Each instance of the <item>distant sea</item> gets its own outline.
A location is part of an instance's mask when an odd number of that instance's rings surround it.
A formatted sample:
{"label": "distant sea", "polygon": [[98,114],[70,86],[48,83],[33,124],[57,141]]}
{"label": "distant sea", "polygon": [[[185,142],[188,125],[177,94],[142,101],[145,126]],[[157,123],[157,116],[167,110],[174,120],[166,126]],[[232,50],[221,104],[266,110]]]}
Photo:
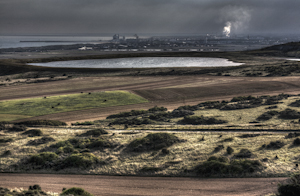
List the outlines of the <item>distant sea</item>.
{"label": "distant sea", "polygon": [[62,45],[83,44],[99,44],[104,41],[107,41],[112,39],[112,35],[111,37],[106,36],[98,36],[100,37],[92,36],[0,36],[0,48],[8,48],[29,47],[36,47],[52,45]]}

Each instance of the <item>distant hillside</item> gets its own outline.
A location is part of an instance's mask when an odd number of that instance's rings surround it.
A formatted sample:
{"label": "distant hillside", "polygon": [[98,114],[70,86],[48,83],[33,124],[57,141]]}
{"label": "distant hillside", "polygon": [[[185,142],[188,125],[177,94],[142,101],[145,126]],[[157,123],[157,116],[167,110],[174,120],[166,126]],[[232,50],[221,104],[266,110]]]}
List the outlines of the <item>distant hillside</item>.
{"label": "distant hillside", "polygon": [[300,42],[292,42],[288,43],[279,45],[276,45],[268,47],[262,49],[262,51],[276,51],[281,53],[286,56],[300,57]]}

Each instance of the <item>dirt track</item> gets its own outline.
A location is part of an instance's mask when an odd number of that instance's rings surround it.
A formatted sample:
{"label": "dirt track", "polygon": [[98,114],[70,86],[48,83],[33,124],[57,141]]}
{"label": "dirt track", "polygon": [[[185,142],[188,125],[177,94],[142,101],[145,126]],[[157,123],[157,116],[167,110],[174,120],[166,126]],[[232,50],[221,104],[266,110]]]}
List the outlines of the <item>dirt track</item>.
{"label": "dirt track", "polygon": [[278,77],[244,77],[206,76],[202,75],[200,76],[175,76],[129,77],[85,77],[68,80],[58,81],[43,83],[26,84],[17,86],[4,87],[0,87],[0,100],[4,100],[45,96],[84,92],[119,90],[127,90],[135,93],[151,101],[145,104],[140,104],[125,106],[120,106],[105,108],[100,108],[77,111],[54,114],[37,117],[34,119],[46,119],[61,120],[67,122],[73,122],[91,120],[102,119],[111,114],[117,113],[121,111],[129,111],[133,109],[147,109],[156,105],[166,107],[171,110],[181,105],[193,104],[197,104],[203,101],[212,100],[226,100],[236,96],[247,95],[273,95],[283,93],[300,94],[300,76]]}
{"label": "dirt track", "polygon": [[83,188],[87,191],[97,196],[101,195],[106,196],[153,195],[161,195],[165,196],[172,195],[184,195],[191,196],[195,195],[228,196],[244,196],[265,195],[276,191],[277,185],[279,182],[283,182],[286,178],[232,178],[228,179],[224,178],[211,178],[207,179],[199,178],[185,178],[181,177],[177,178],[165,177],[137,177],[115,176],[83,175],[67,175],[45,174],[4,174],[0,174],[0,186],[9,188],[22,187],[26,190],[30,185],[39,184],[44,191],[51,191],[60,193],[63,187],[68,188],[74,187],[74,186]]}

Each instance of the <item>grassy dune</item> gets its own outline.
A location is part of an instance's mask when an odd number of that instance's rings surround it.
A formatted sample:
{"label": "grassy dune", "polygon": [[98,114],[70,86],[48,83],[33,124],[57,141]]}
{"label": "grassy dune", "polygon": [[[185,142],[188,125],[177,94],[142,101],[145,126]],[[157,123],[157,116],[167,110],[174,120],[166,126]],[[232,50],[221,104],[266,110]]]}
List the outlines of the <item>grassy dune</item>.
{"label": "grassy dune", "polygon": [[[27,99],[23,99],[4,101],[0,102],[0,118],[5,116],[4,114],[14,115],[35,116],[64,112],[78,110],[93,108],[132,104],[143,103],[148,102],[143,98],[131,93],[123,91],[109,91],[107,92],[101,92],[85,93],[73,94],[57,96],[43,97]],[[23,116],[10,116],[13,118],[14,117],[18,118]],[[10,118],[5,117],[6,121]],[[2,121],[5,119],[1,119]]]}
{"label": "grassy dune", "polygon": [[[294,146],[293,142],[295,138],[286,138],[287,134],[272,134],[268,133],[255,135],[255,137],[243,137],[243,133],[205,133],[177,132],[171,133],[182,141],[174,144],[167,148],[167,153],[160,149],[141,152],[134,152],[126,150],[130,143],[135,140],[147,136],[150,132],[146,131],[140,132],[125,132],[111,131],[104,137],[114,144],[113,147],[101,148],[93,148],[90,152],[101,160],[101,164],[96,164],[91,167],[83,168],[70,167],[61,169],[57,171],[50,168],[38,169],[31,168],[32,166],[25,167],[28,172],[65,173],[99,174],[118,175],[148,175],[171,176],[197,176],[193,169],[198,165],[202,163],[212,156],[222,157],[226,157],[230,160],[239,159],[235,157],[242,149],[247,149],[253,154],[246,160],[258,160],[263,165],[262,170],[248,174],[246,173],[238,177],[257,176],[255,177],[278,176],[287,176],[296,171],[295,164],[300,162],[300,155],[299,146]],[[71,138],[79,138],[77,135],[84,133],[87,129],[55,128],[41,128],[44,135],[36,137],[28,137],[19,133],[5,132],[3,138],[13,138],[13,140],[0,147],[1,160],[0,163],[0,171],[5,172],[24,172],[24,167],[13,167],[14,164],[22,164],[21,160],[44,151],[48,147],[61,141],[65,141]],[[29,141],[39,139],[46,136],[51,136],[55,141],[35,146],[28,145]],[[280,141],[285,144],[282,148],[276,149],[261,148],[273,141]],[[234,151],[230,156],[225,149],[230,146]],[[224,148],[216,152],[215,147],[222,145]],[[81,147],[75,147],[75,154],[82,150]],[[217,177],[222,177],[223,175],[214,174]],[[235,175],[224,175],[230,177]]]}

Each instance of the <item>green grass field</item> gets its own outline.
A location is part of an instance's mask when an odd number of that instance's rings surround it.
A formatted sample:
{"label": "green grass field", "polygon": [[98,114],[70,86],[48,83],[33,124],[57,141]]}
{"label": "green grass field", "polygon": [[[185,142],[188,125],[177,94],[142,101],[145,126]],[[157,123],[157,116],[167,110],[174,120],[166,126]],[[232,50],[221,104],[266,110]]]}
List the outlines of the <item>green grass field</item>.
{"label": "green grass field", "polygon": [[[37,116],[56,113],[78,110],[88,109],[92,108],[125,105],[143,103],[147,102],[147,100],[141,97],[131,93],[124,91],[108,91],[106,92],[99,92],[85,93],[73,94],[56,96],[33,98],[27,99],[23,99],[4,101],[0,102],[0,114],[18,115],[33,116]],[[2,117],[6,119],[5,115],[1,115],[0,117],[3,122]]]}

